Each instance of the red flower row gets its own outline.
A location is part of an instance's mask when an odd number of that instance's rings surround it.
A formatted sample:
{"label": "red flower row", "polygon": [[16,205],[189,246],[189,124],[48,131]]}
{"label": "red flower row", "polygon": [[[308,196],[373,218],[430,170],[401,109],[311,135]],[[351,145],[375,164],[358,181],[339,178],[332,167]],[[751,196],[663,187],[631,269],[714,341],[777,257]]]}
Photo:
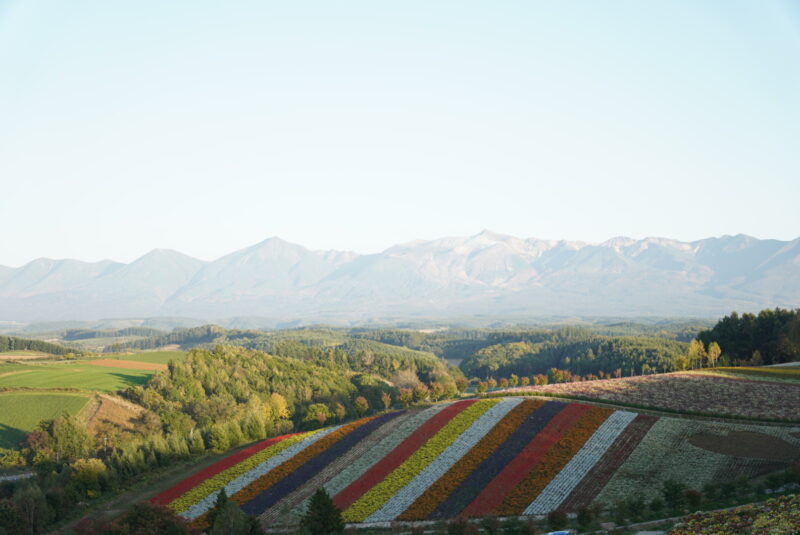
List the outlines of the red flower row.
{"label": "red flower row", "polygon": [[424,423],[409,436],[389,454],[379,461],[360,477],[336,495],[333,499],[335,505],[342,510],[346,509],[362,496],[366,492],[392,472],[424,444],[453,418],[462,411],[478,400],[467,400],[454,403],[442,410]]}
{"label": "red flower row", "polygon": [[463,457],[421,495],[416,500],[408,509],[399,516],[399,520],[423,520],[429,517],[441,503],[445,501],[451,494],[477,467],[494,453],[500,445],[508,439],[516,429],[520,427],[532,413],[543,405],[543,401],[533,400],[525,400],[511,411],[501,420]]}
{"label": "red flower row", "polygon": [[460,516],[470,517],[491,515],[500,506],[504,499],[527,475],[536,463],[540,461],[550,447],[558,441],[580,418],[591,407],[581,404],[569,404],[549,421],[546,426],[523,449],[481,492],[462,512]]}
{"label": "red flower row", "polygon": [[521,515],[525,509],[564,468],[608,417],[613,413],[611,409],[592,407],[583,413],[539,459],[519,482],[505,497],[502,502],[495,510],[498,516]]}
{"label": "red flower row", "polygon": [[296,433],[279,436],[268,439],[250,446],[211,465],[187,478],[154,497],[150,501],[155,504],[162,505],[166,505],[184,494],[199,484],[246,459],[266,448],[289,437],[296,435]]}

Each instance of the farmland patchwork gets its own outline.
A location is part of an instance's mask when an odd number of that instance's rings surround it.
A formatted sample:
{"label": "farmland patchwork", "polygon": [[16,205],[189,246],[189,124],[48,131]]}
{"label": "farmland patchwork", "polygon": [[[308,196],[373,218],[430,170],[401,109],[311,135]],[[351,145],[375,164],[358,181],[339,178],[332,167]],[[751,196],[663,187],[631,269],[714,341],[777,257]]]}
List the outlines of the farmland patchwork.
{"label": "farmland patchwork", "polygon": [[221,488],[248,513],[259,515],[262,523],[268,526],[293,509],[295,514],[302,513],[313,490],[323,485],[343,512],[344,519],[351,523],[384,523],[396,520],[435,520],[466,516],[545,514],[553,510],[575,511],[597,499],[612,500],[636,487],[656,470],[676,479],[697,478],[704,481],[724,477],[724,469],[735,457],[693,446],[704,433],[722,434],[738,429],[769,434],[772,440],[785,441],[787,448],[800,448],[800,440],[787,428],[709,424],[673,418],[660,418],[576,403],[517,398],[458,401],[436,405],[427,409],[392,412],[317,431],[278,437],[255,444],[201,471],[152,499],[156,503],[166,505],[200,527]]}

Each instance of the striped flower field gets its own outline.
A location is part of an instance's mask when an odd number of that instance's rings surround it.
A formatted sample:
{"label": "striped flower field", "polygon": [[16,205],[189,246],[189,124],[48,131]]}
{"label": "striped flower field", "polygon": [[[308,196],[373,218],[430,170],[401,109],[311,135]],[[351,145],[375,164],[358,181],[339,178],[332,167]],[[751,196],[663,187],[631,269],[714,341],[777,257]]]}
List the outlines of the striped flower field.
{"label": "striped flower field", "polygon": [[[687,442],[689,434],[701,432],[696,421],[682,430],[682,419],[657,417],[575,403],[517,397],[459,401],[413,410],[391,412],[326,429],[277,437],[252,445],[202,470],[153,498],[152,502],[165,505],[201,527],[221,488],[248,513],[258,515],[266,527],[290,513],[301,514],[312,492],[324,485],[348,523],[380,523],[488,516],[543,515],[553,510],[576,511],[592,503],[601,493],[615,495],[625,491],[626,482],[647,468],[647,459],[656,459],[661,463],[702,453],[708,478],[722,477],[733,456],[698,449]],[[769,433],[787,442],[788,447],[800,447],[792,429],[774,428]],[[717,426],[712,432],[726,432]],[[668,429],[670,440],[662,438]]]}

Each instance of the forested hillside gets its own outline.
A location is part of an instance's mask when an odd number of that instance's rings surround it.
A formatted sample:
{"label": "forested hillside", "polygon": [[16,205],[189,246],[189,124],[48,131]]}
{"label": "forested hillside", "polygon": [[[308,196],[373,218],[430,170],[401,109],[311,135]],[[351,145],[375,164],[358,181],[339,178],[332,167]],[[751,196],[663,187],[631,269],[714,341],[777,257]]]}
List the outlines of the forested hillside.
{"label": "forested hillside", "polygon": [[[425,366],[418,366],[419,361],[405,360],[399,355],[379,355],[372,361],[365,350],[350,353],[340,350],[327,350],[305,360],[294,356],[280,356],[234,346],[217,346],[214,350],[195,349],[181,362],[171,361],[167,372],[154,375],[147,385],[128,388],[126,394],[130,399],[155,412],[160,418],[166,432],[185,437],[192,431],[204,437],[207,446],[220,451],[244,442],[296,428],[314,428],[332,421],[339,422],[374,411],[425,399],[440,399],[456,395],[458,386],[455,379],[437,358],[430,356]],[[467,385],[463,381],[458,383],[463,388]]]}
{"label": "forested hillside", "polygon": [[468,377],[508,377],[513,374],[523,376],[545,373],[552,368],[564,369],[578,375],[603,373],[609,375],[619,370],[623,375],[658,373],[676,370],[676,360],[686,354],[687,344],[678,341],[652,337],[612,337],[583,333],[566,338],[556,335],[541,341],[533,341],[530,337],[517,341],[504,342],[483,348],[461,363],[461,368]]}
{"label": "forested hillside", "polygon": [[[446,363],[431,353],[397,345],[391,345],[365,338],[350,337],[347,331],[323,328],[276,331],[262,331],[227,329],[214,325],[200,327],[176,330],[170,333],[118,345],[113,349],[149,349],[175,344],[185,348],[201,347],[211,349],[218,345],[236,346],[266,352],[272,355],[297,359],[316,365],[333,368],[346,373],[371,373],[413,388],[417,380],[430,384],[437,382],[452,390],[455,378],[461,376],[459,369],[448,369]],[[400,372],[410,372],[415,377],[409,381],[397,378]]]}
{"label": "forested hillside", "polygon": [[800,360],[800,309],[790,310],[777,308],[773,310],[765,309],[757,314],[747,313],[740,315],[735,312],[722,318],[713,328],[700,332],[698,337],[706,346],[713,342],[717,342],[725,355],[734,363],[738,362],[756,365],[788,362]]}

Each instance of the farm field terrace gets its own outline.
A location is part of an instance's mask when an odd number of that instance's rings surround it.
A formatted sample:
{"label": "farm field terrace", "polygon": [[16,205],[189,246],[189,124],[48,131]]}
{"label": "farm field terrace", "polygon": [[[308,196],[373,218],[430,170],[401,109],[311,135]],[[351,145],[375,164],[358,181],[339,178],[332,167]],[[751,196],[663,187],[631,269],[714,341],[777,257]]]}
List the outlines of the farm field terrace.
{"label": "farm field terrace", "polygon": [[79,413],[86,405],[90,398],[88,394],[61,392],[0,392],[0,448],[15,448],[24,437],[26,433],[33,430],[41,420],[55,418],[65,411],[73,415]]}
{"label": "farm field terrace", "polygon": [[720,423],[647,415],[571,402],[514,397],[459,401],[437,404],[427,408],[391,412],[334,427],[277,437],[254,444],[200,471],[151,499],[169,507],[201,528],[221,488],[247,513],[258,515],[263,526],[295,524],[313,491],[324,485],[348,523],[382,525],[394,521],[444,520],[459,517],[542,515],[556,509],[574,512],[599,500],[606,504],[634,495],[652,498],[660,494],[663,482],[671,478],[697,490],[705,484],[728,481],[732,476],[752,477],[789,466],[800,457],[800,426],[767,426]]}
{"label": "farm field terrace", "polygon": [[800,422],[800,370],[789,368],[750,368],[734,371],[730,369],[707,369],[695,371],[610,379],[521,387],[495,392],[491,395],[504,395],[515,394],[553,396],[611,402],[634,407],[694,414],[771,421]]}

